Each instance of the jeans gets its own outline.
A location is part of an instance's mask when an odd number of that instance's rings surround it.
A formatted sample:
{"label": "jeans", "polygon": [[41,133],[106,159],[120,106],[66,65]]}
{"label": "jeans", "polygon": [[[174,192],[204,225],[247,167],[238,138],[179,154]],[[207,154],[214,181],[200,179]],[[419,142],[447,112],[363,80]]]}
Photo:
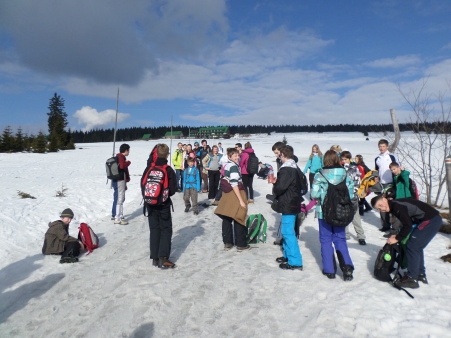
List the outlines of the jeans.
{"label": "jeans", "polygon": [[111,212],[113,218],[114,217],[116,216],[116,210],[118,195],[118,191],[117,182],[118,181],[114,180],[112,182],[112,187],[114,190],[113,197],[112,214]]}

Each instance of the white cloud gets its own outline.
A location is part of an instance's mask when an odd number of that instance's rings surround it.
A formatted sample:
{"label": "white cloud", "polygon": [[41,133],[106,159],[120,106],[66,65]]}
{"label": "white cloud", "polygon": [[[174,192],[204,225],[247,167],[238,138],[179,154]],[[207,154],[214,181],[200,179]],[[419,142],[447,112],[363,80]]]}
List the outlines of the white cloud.
{"label": "white cloud", "polygon": [[[73,116],[78,119],[78,123],[84,125],[83,131],[87,131],[97,127],[108,125],[115,122],[116,115],[116,111],[112,109],[109,109],[99,112],[95,109],[88,106],[85,106],[80,109],[76,111]],[[130,114],[118,113],[118,122],[122,122],[131,116]]]}
{"label": "white cloud", "polygon": [[403,56],[398,56],[394,58],[386,58],[380,59],[373,61],[364,63],[364,65],[368,67],[381,68],[405,68],[405,67],[418,65],[422,62],[420,57],[416,55],[407,55]]}

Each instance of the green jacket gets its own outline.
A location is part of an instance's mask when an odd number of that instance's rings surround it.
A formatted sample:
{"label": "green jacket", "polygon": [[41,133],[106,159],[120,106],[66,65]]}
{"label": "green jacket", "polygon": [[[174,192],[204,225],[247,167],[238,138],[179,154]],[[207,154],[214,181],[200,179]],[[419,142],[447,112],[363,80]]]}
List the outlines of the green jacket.
{"label": "green jacket", "polygon": [[410,184],[409,180],[410,172],[406,170],[402,170],[400,174],[398,175],[393,177],[393,181],[394,185],[396,188],[396,199],[407,198],[413,197],[412,196],[410,190]]}
{"label": "green jacket", "polygon": [[42,251],[43,255],[54,254],[62,254],[64,251],[64,247],[67,242],[71,242],[78,241],[78,239],[70,236],[68,232],[69,225],[64,224],[61,220],[58,220],[53,222],[49,223],[49,228],[46,233]]}
{"label": "green jacket", "polygon": [[182,151],[178,149],[174,152],[172,159],[172,163],[174,167],[174,169],[179,170],[182,168],[183,155],[183,151]]}

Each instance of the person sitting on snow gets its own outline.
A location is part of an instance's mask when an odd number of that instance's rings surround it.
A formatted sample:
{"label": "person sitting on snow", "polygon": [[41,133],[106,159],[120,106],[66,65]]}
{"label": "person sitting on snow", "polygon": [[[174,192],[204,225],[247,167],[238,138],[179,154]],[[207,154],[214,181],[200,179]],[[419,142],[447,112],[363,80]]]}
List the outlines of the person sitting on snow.
{"label": "person sitting on snow", "polygon": [[42,251],[43,255],[57,254],[61,254],[61,258],[60,263],[73,263],[78,262],[78,258],[80,251],[85,249],[83,243],[76,238],[69,235],[69,225],[75,215],[69,207],[61,213],[60,217],[61,219],[49,223],[49,227],[46,233]]}

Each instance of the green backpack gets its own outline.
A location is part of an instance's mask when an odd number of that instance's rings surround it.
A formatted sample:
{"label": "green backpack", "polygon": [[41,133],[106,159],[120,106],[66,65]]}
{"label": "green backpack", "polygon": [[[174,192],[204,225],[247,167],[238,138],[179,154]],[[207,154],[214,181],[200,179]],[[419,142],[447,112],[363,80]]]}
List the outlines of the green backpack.
{"label": "green backpack", "polygon": [[246,222],[247,234],[247,244],[256,244],[260,242],[266,243],[266,238],[267,222],[262,214],[253,214],[248,217]]}

